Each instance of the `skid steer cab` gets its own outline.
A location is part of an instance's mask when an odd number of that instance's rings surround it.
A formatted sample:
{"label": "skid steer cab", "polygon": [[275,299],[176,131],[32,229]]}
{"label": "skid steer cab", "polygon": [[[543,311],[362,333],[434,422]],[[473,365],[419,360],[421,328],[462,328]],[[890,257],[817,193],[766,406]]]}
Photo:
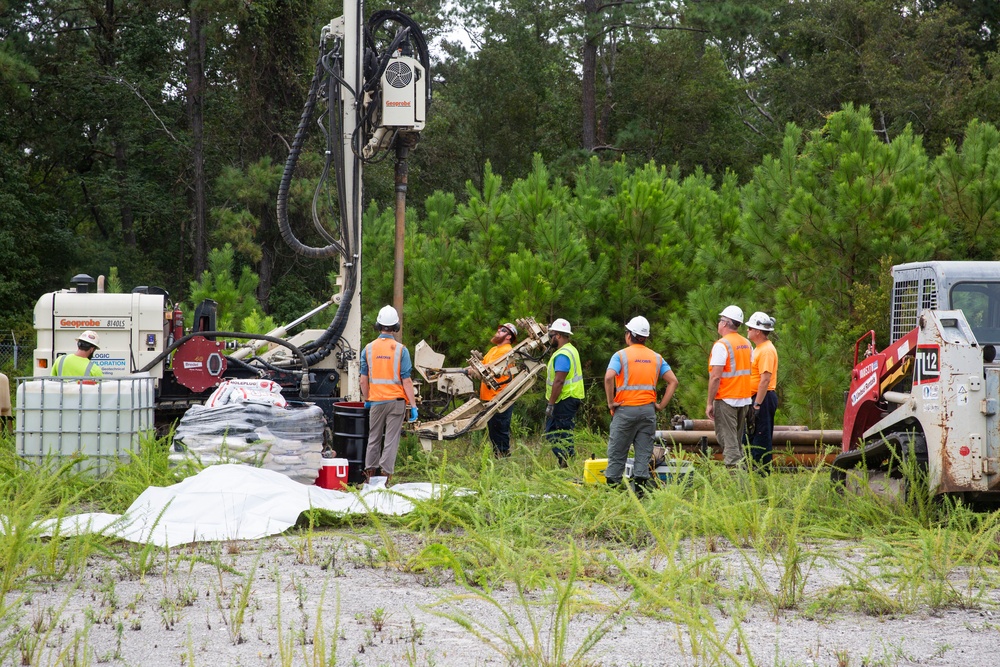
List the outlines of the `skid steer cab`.
{"label": "skid steer cab", "polygon": [[875,345],[875,334],[872,330],[856,342],[851,384],[846,396],[842,451],[834,461],[834,479],[844,479],[852,468],[860,467],[900,479],[905,461],[914,461],[925,473],[931,494],[960,494],[971,502],[1000,502],[1000,367],[995,356],[1000,342],[1000,262],[926,262],[894,266],[891,327],[892,342],[880,352]]}

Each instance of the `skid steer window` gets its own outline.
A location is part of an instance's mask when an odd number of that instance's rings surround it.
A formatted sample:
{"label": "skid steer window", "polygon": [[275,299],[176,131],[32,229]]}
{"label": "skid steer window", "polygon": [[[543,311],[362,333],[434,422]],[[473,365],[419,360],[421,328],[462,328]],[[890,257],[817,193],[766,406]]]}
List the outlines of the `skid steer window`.
{"label": "skid steer window", "polygon": [[980,345],[1000,343],[1000,283],[994,282],[970,282],[956,284],[951,291],[951,308],[962,310]]}

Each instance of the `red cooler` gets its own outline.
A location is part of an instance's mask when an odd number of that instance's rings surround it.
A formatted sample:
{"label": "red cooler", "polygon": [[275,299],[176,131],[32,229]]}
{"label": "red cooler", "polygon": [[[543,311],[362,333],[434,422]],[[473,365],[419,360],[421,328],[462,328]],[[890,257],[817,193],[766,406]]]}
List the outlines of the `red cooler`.
{"label": "red cooler", "polygon": [[326,489],[337,490],[346,490],[348,485],[348,460],[344,458],[324,458],[316,481],[316,485]]}

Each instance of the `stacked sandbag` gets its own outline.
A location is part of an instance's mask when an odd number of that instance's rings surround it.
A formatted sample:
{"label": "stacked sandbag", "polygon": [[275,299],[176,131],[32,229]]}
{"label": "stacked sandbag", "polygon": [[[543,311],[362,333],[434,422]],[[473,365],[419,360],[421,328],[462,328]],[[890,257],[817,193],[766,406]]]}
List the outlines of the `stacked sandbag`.
{"label": "stacked sandbag", "polygon": [[269,405],[282,408],[287,406],[287,401],[281,394],[281,388],[279,384],[273,381],[264,379],[235,379],[223,381],[206,401],[205,407],[214,408],[229,404],[250,403]]}
{"label": "stacked sandbag", "polygon": [[323,438],[326,422],[322,409],[313,404],[289,405],[280,394],[280,385],[266,380],[231,380],[223,383],[203,406],[192,406],[180,420],[174,435],[174,451],[169,458],[176,463],[187,461],[207,465],[218,463],[246,463],[278,472],[304,484],[313,484],[321,467]]}

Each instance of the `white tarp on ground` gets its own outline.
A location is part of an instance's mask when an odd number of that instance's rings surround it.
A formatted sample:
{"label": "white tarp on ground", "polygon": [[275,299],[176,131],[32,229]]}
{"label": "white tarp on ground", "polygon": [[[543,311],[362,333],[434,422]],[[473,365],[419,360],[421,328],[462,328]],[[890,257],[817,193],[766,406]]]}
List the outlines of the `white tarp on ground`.
{"label": "white tarp on ground", "polygon": [[99,532],[137,543],[151,542],[158,546],[173,546],[196,542],[253,539],[281,533],[294,524],[302,512],[314,508],[342,514],[377,512],[389,515],[403,515],[413,510],[413,500],[429,499],[435,494],[436,485],[428,483],[407,483],[394,485],[391,489],[364,487],[359,491],[343,492],[298,483],[278,472],[242,465],[226,464],[212,466],[170,487],[150,487],[140,495],[123,515],[97,513],[76,515],[62,519],[58,525],[51,521],[44,526],[49,533],[72,534]]}

